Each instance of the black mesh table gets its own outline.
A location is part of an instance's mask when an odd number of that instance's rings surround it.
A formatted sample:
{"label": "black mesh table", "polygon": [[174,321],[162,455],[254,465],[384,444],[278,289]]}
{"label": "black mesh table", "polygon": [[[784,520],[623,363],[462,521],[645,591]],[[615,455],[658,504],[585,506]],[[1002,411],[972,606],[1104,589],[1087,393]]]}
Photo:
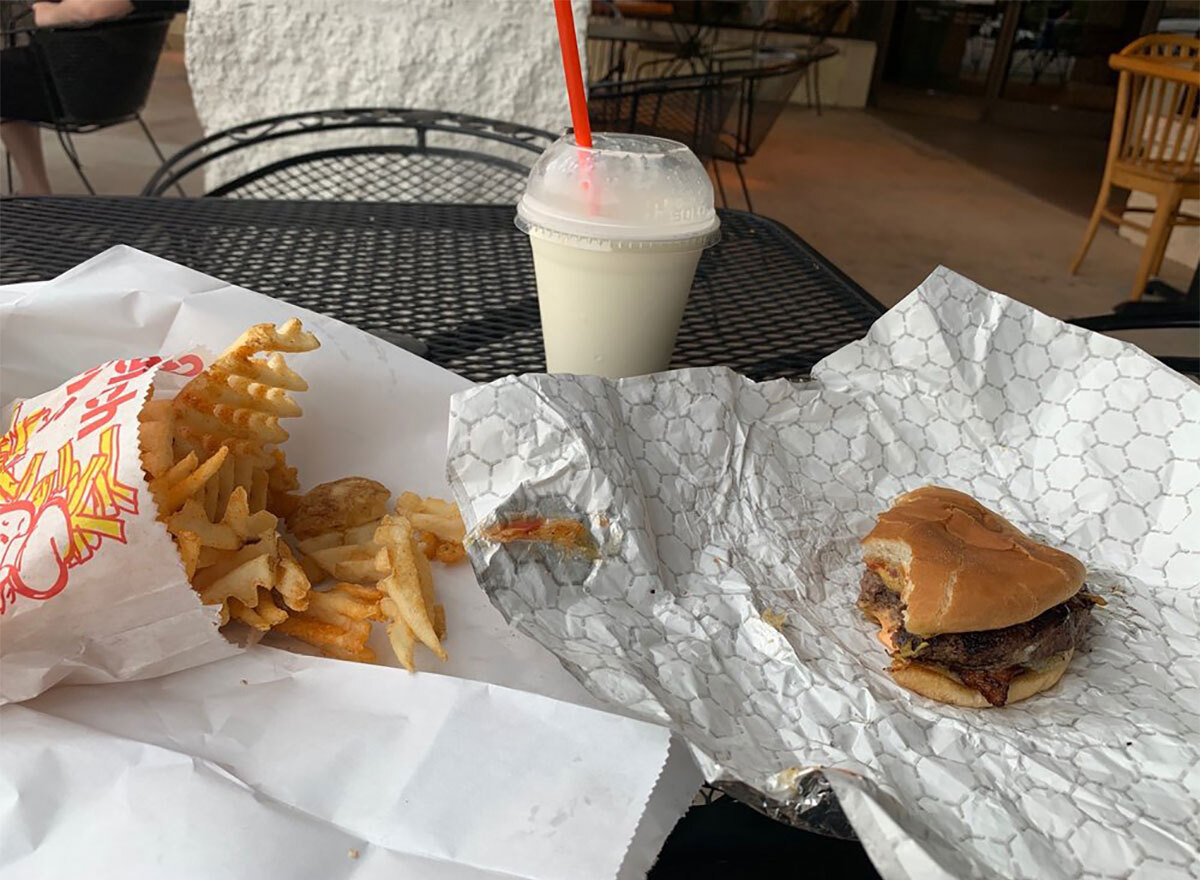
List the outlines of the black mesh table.
{"label": "black mesh table", "polygon": [[[429,359],[478,382],[544,368],[532,259],[526,237],[514,227],[512,207],[365,203],[95,198],[24,198],[0,200],[0,283],[48,279],[116,244],[127,244],[234,283],[336,317],[386,337],[409,336]],[[727,365],[756,378],[799,377],[824,355],[861,336],[884,308],[788,229],[769,219],[737,211],[722,211],[722,243],[704,253],[675,351],[674,366]],[[849,880],[878,877],[858,843],[821,837],[787,827],[707,788],[708,805],[694,806],[669,836],[649,880],[807,875]]]}
{"label": "black mesh table", "polygon": [[[381,335],[414,337],[427,358],[476,382],[545,368],[530,248],[526,236],[514,227],[512,207],[204,199],[91,198],[11,198],[0,202],[0,284],[51,278],[115,244],[126,244],[248,288],[332,316]],[[883,310],[882,306],[789,230],[768,218],[736,211],[722,211],[722,241],[703,256],[677,342],[673,367],[726,365],[757,379],[802,376],[820,358],[862,335]]]}

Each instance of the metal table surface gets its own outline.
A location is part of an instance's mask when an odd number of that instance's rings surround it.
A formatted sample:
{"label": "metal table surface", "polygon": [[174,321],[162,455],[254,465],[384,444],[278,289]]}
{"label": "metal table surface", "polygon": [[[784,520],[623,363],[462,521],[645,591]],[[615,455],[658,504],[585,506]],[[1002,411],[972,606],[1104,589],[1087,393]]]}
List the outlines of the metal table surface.
{"label": "metal table surface", "polygon": [[[512,207],[240,200],[50,197],[0,200],[0,284],[50,278],[115,244],[127,244],[236,284],[343,320],[370,331],[416,338],[428,359],[477,382],[545,368],[531,254],[526,236],[514,227]],[[861,336],[884,308],[789,230],[770,219],[737,211],[721,211],[722,240],[703,255],[678,337],[673,367],[727,365],[755,379],[802,376],[820,358]]]}
{"label": "metal table surface", "polygon": [[[48,279],[116,244],[130,245],[239,285],[345,320],[367,330],[417,338],[429,359],[476,381],[544,368],[532,259],[526,237],[514,227],[512,207],[407,205],[403,204],[76,197],[0,199],[0,283]],[[884,308],[797,236],[773,220],[738,211],[721,211],[722,241],[703,256],[676,346],[674,366],[727,365],[756,378],[799,377],[823,356],[862,336]],[[810,876],[845,879],[878,877],[860,845],[791,829],[710,790],[711,805],[693,807],[670,834],[649,879],[790,876],[800,864]]]}

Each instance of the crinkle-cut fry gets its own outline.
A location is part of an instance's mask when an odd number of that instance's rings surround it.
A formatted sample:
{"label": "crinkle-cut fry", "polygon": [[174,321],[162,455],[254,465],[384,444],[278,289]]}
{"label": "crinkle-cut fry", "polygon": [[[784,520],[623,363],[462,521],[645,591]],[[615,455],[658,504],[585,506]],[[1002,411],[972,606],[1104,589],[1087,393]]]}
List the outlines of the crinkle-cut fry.
{"label": "crinkle-cut fry", "polygon": [[193,585],[199,591],[203,604],[217,604],[234,597],[249,607],[254,607],[258,600],[258,588],[263,587],[268,589],[272,586],[274,561],[268,554],[249,559],[221,576],[211,580],[205,579],[202,586],[201,581],[207,571],[199,572]]}
{"label": "crinkle-cut fry", "polygon": [[446,615],[444,606],[440,604],[433,604],[431,615],[436,633],[440,639],[445,639],[447,634],[446,621]]}
{"label": "crinkle-cut fry", "polygon": [[294,558],[287,543],[279,539],[277,546],[279,557],[274,587],[288,607],[296,611],[305,611],[309,606],[312,593],[310,580],[300,565]]}
{"label": "crinkle-cut fry", "polygon": [[169,516],[178,510],[183,504],[185,500],[201,491],[221,466],[227,454],[227,449],[222,447],[219,451],[202,463],[198,463],[197,457],[192,453],[150,484],[151,491],[158,503],[160,517]]}
{"label": "crinkle-cut fry", "polygon": [[287,618],[287,612],[276,605],[269,590],[260,587],[258,591],[258,601],[254,607],[248,607],[236,598],[231,597],[228,601],[229,614],[231,619],[238,620],[260,631],[267,631]]}
{"label": "crinkle-cut fry", "polygon": [[244,535],[240,535],[227,523],[215,523],[210,521],[202,505],[194,498],[189,498],[179,510],[167,518],[166,523],[168,530],[178,538],[183,534],[187,533],[198,539],[201,545],[218,550],[238,550],[244,542]]}
{"label": "crinkle-cut fry", "polygon": [[410,522],[402,517],[384,516],[374,538],[381,548],[377,557],[377,568],[389,573],[379,581],[377,586],[389,596],[415,636],[442,660],[446,660],[446,654],[437,636],[424,601],[417,560],[418,554]]}
{"label": "crinkle-cut fry", "polygon": [[150,400],[143,407],[139,414],[139,434],[140,458],[143,468],[151,479],[159,477],[170,469],[174,463],[173,438],[173,416],[170,400]]}
{"label": "crinkle-cut fry", "polygon": [[361,628],[356,627],[352,632],[335,624],[320,621],[306,614],[291,615],[275,626],[274,630],[319,648],[326,656],[369,663],[377,661],[374,652],[365,642],[369,634],[370,624],[365,621],[356,621],[364,626],[368,635],[363,636]]}
{"label": "crinkle-cut fry", "polygon": [[382,612],[390,621],[386,628],[387,635],[394,654],[403,667],[410,672],[416,672],[415,659],[415,637],[412,631],[402,618],[399,609],[391,598],[386,597],[381,600],[380,606]]}

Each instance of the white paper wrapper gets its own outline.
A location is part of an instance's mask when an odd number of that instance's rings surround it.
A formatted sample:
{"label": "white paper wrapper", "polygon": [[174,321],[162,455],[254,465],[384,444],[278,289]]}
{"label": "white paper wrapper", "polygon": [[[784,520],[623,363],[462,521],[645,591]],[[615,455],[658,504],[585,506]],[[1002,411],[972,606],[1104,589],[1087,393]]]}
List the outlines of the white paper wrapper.
{"label": "white paper wrapper", "polygon": [[156,676],[230,656],[237,650],[217,631],[217,608],[203,606],[188,584],[178,554],[156,512],[140,465],[137,416],[159,369],[159,358],[138,358],[103,363],[16,407],[12,426],[0,443],[0,702],[25,700],[59,683],[111,682]]}
{"label": "white paper wrapper", "polygon": [[[482,584],[508,618],[551,649],[593,694],[640,716],[669,723],[687,737],[706,775],[795,824],[837,832],[829,789],[885,877],[1184,877],[1200,865],[1200,429],[1200,389],[1130,345],[1067,326],[942,268],[874,325],[868,336],[820,362],[810,383],[753,383],[724,369],[692,370],[613,383],[589,377],[524,376],[461,393],[453,400],[449,469],[467,520],[470,554]],[[882,670],[889,662],[855,604],[862,569],[858,541],[897,494],[932,482],[963,489],[1034,534],[1079,556],[1090,567],[1089,584],[1110,603],[1094,615],[1091,644],[1051,692],[1003,709],[961,711],[902,691]],[[582,517],[602,550],[597,564],[519,544],[500,546],[480,538],[481,528],[529,513]],[[762,620],[766,610],[787,612],[782,634]]]}
{"label": "white paper wrapper", "polygon": [[6,878],[260,878],[277,877],[362,878],[612,878],[617,872],[663,764],[670,732],[665,728],[497,686],[296,655],[260,646],[235,659],[145,682],[55,689],[38,699],[3,709],[4,747],[0,752],[3,840],[0,871]]}
{"label": "white paper wrapper", "polygon": [[[510,626],[483,595],[468,565],[436,568],[437,588],[448,614],[447,664],[418,657],[418,664],[453,678],[280,654],[265,648],[146,682],[54,689],[33,701],[0,709],[8,790],[0,833],[0,873],[5,877],[136,877],[393,876],[400,865],[420,877],[598,876],[643,876],[701,780],[690,757],[639,722],[547,704],[543,698],[481,686],[486,682],[586,706],[599,705],[545,649]],[[152,354],[220,351],[250,324],[298,317],[322,340],[322,348],[291,361],[311,387],[296,397],[306,415],[289,421],[286,449],[305,486],[355,473],[376,478],[393,489],[450,497],[443,475],[450,394],[470,386],[465,380],[343,323],[242,289],[130,248],[117,247],[49,282],[0,287],[0,407],[39,394],[97,363]],[[626,798],[604,823],[591,821],[599,802],[583,787],[590,774],[613,772],[607,763],[559,768],[561,780],[519,780],[520,797],[542,801],[540,811],[511,818],[509,839],[490,839],[491,805],[505,806],[517,765],[484,768],[478,778],[447,777],[448,768],[423,761],[448,754],[434,736],[440,718],[453,733],[448,746],[494,742],[524,757],[537,749],[544,720],[557,713],[574,727],[572,741],[602,757],[610,741],[621,743],[631,772],[612,777]],[[381,819],[367,821],[379,798],[397,794],[391,783],[410,769],[419,783],[403,782],[414,801],[387,806]],[[436,816],[445,820],[414,838],[384,828],[393,818],[407,829]],[[349,860],[350,839],[365,839],[373,853]],[[382,631],[373,645],[385,663],[392,656]],[[183,582],[172,594],[194,603],[192,590]],[[271,754],[274,741],[295,746],[290,754]],[[8,651],[8,620],[0,622],[0,640]],[[531,833],[515,833],[520,818]],[[248,693],[239,680],[258,681]]]}

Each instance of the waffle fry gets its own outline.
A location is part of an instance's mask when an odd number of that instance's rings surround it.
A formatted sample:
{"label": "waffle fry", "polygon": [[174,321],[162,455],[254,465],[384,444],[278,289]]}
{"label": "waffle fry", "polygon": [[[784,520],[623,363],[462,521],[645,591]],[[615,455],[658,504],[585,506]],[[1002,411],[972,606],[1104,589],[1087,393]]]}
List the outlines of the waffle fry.
{"label": "waffle fry", "polygon": [[210,366],[190,381],[173,400],[150,400],[138,418],[141,458],[159,514],[178,545],[187,576],[205,604],[221,604],[221,624],[233,618],[263,631],[285,621],[289,610],[302,613],[308,606],[310,579],[278,535],[278,517],[268,509],[272,489],[284,494],[298,486],[297,476],[275,444],[288,437],[278,420],[300,416],[301,409],[288,392],[306,390],[306,382],[286,364],[280,352],[313,351],[320,343],[294,319],[277,327],[265,323],[250,328]]}
{"label": "waffle fry", "polygon": [[265,632],[287,619],[288,613],[276,605],[272,594],[269,590],[259,587],[257,602],[253,607],[245,605],[235,597],[228,600],[228,612],[231,619],[238,620],[260,631]]}
{"label": "waffle fry", "polygon": [[283,510],[286,505],[272,505],[272,496],[283,496],[298,486],[296,475],[275,445],[289,437],[279,420],[299,416],[302,410],[288,392],[305,390],[308,384],[286,364],[280,352],[301,352],[315,350],[320,343],[293,318],[278,327],[266,323],[253,326],[207,368],[187,384],[170,404],[176,460],[194,452],[199,456],[223,445],[232,459],[224,468],[219,481],[206,489],[205,507],[211,520],[219,520],[233,488],[240,486],[246,489],[251,512],[269,509]]}
{"label": "waffle fry", "polygon": [[[277,631],[315,646],[328,656],[365,662],[376,660],[368,644],[374,620],[386,624],[388,639],[400,663],[413,671],[418,641],[445,660],[446,610],[436,599],[431,559],[449,563],[463,559],[464,526],[455,504],[405,491],[396,502],[394,515],[387,515],[391,492],[380,483],[363,477],[347,477],[299,494],[299,477],[278,446],[289,436],[283,422],[303,414],[292,394],[308,389],[304,379],[285,362],[282,353],[313,351],[320,343],[294,319],[279,326],[254,325],[171,400],[150,400],[139,416],[140,458],[161,518],[177,544],[187,576],[203,602],[220,606],[220,623],[239,622],[260,632]],[[312,585],[329,576],[338,581],[331,589],[313,590]],[[286,520],[294,545],[282,540],[280,519]]]}

